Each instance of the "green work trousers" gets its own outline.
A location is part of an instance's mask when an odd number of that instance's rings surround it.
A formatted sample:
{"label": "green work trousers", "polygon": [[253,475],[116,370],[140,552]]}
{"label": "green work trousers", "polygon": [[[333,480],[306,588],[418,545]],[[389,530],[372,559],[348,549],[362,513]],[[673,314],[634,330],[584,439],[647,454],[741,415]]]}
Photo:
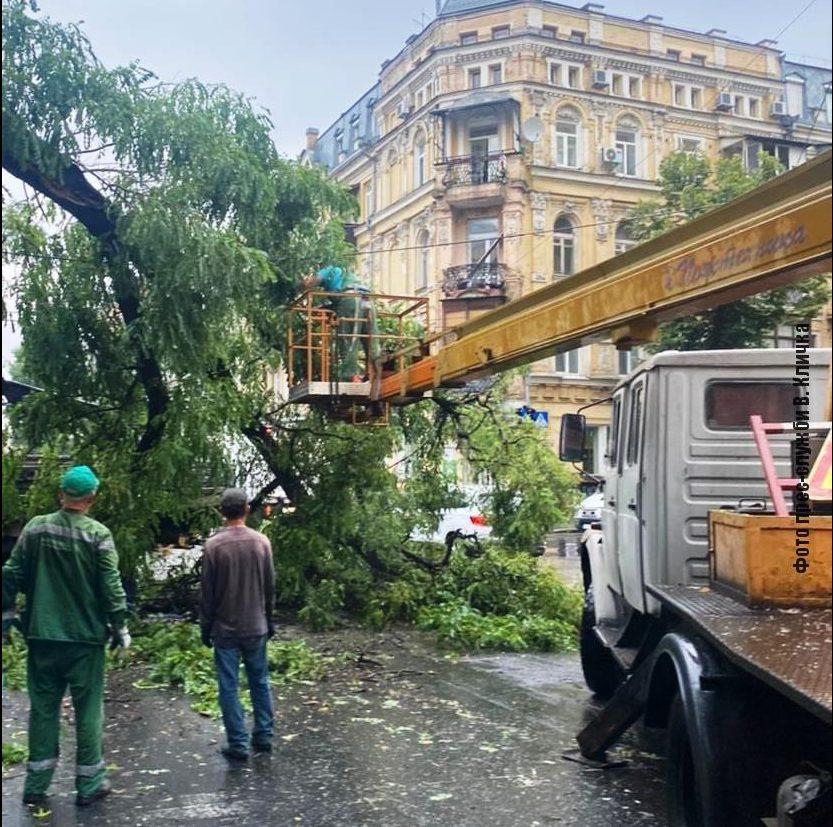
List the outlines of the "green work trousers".
{"label": "green work trousers", "polygon": [[30,702],[28,741],[29,755],[24,795],[45,794],[51,781],[59,754],[60,707],[65,691],[69,688],[75,713],[77,741],[76,760],[76,788],[79,795],[88,796],[98,790],[106,774],[102,753],[103,699],[105,655],[104,645],[30,640],[28,647],[27,683]]}

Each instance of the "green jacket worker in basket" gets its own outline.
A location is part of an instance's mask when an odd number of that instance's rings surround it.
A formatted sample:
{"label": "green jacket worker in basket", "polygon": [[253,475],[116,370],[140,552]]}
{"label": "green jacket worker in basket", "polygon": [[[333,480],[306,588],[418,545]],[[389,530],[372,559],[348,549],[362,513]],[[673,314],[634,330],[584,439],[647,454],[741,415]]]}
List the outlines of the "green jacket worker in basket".
{"label": "green jacket worker in basket", "polygon": [[25,804],[43,803],[59,757],[59,713],[64,692],[69,688],[75,713],[77,736],[76,767],[76,804],[83,806],[102,798],[110,792],[102,756],[103,699],[106,642],[125,651],[131,643],[126,625],[126,599],[118,569],[118,558],[110,530],[89,516],[100,482],[88,466],[74,466],[63,475],[60,485],[60,511],[35,517],[26,524],[3,570],[3,633],[6,638],[14,621],[17,593],[26,595],[20,626],[28,645],[27,684],[30,701],[28,740],[29,755],[23,798]]}
{"label": "green jacket worker in basket", "polygon": [[312,282],[324,291],[334,294],[331,303],[333,311],[339,319],[338,328],[337,377],[339,381],[362,381],[365,376],[371,374],[371,363],[374,368],[374,379],[378,379],[380,350],[377,337],[378,331],[375,309],[368,290],[359,280],[356,275],[340,267],[328,266],[318,271]]}

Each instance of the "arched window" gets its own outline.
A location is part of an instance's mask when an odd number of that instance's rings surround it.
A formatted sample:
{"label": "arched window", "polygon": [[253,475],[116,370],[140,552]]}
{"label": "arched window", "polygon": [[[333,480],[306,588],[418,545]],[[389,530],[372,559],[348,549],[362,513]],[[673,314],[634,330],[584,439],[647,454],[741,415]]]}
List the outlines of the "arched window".
{"label": "arched window", "polygon": [[581,119],[578,111],[570,107],[566,107],[559,110],[556,116],[555,129],[555,162],[557,166],[569,168],[578,168],[581,164],[582,151],[581,140]]}
{"label": "arched window", "polygon": [[618,121],[615,136],[615,148],[620,154],[620,164],[618,170],[619,174],[630,177],[636,177],[638,168],[639,124],[633,118],[623,117]]}
{"label": "arched window", "polygon": [[427,230],[421,230],[417,236],[417,248],[416,289],[426,288],[429,283],[429,235]]}
{"label": "arched window", "polygon": [[633,238],[632,227],[628,221],[623,221],[618,224],[615,232],[614,251],[616,255],[623,253],[635,246],[637,243]]}
{"label": "arched window", "polygon": [[556,277],[571,275],[575,272],[576,256],[576,248],[575,231],[572,223],[567,216],[562,215],[557,218],[553,227],[554,273]]}
{"label": "arched window", "polygon": [[420,131],[417,135],[414,142],[414,188],[418,188],[426,182],[426,142],[424,133]]}

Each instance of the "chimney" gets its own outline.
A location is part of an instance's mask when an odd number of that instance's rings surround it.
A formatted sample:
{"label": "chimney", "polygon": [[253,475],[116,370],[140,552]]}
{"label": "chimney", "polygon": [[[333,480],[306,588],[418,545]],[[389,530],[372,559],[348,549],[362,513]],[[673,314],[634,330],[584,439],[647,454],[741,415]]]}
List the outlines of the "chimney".
{"label": "chimney", "polygon": [[319,129],[312,127],[306,128],[306,150],[311,152],[315,149],[319,135]]}

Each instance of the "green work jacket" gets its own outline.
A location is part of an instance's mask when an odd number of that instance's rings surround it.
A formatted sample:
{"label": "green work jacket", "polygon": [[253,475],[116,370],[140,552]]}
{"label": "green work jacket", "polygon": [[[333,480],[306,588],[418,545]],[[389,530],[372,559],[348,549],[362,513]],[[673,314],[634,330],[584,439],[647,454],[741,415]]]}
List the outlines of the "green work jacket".
{"label": "green work jacket", "polygon": [[3,615],[14,611],[16,597],[21,591],[27,600],[22,615],[22,629],[26,639],[104,644],[108,637],[108,624],[118,629],[123,627],[126,613],[126,598],[118,570],[118,558],[110,529],[87,515],[67,510],[61,510],[54,513],[35,517],[26,524],[2,573]]}

